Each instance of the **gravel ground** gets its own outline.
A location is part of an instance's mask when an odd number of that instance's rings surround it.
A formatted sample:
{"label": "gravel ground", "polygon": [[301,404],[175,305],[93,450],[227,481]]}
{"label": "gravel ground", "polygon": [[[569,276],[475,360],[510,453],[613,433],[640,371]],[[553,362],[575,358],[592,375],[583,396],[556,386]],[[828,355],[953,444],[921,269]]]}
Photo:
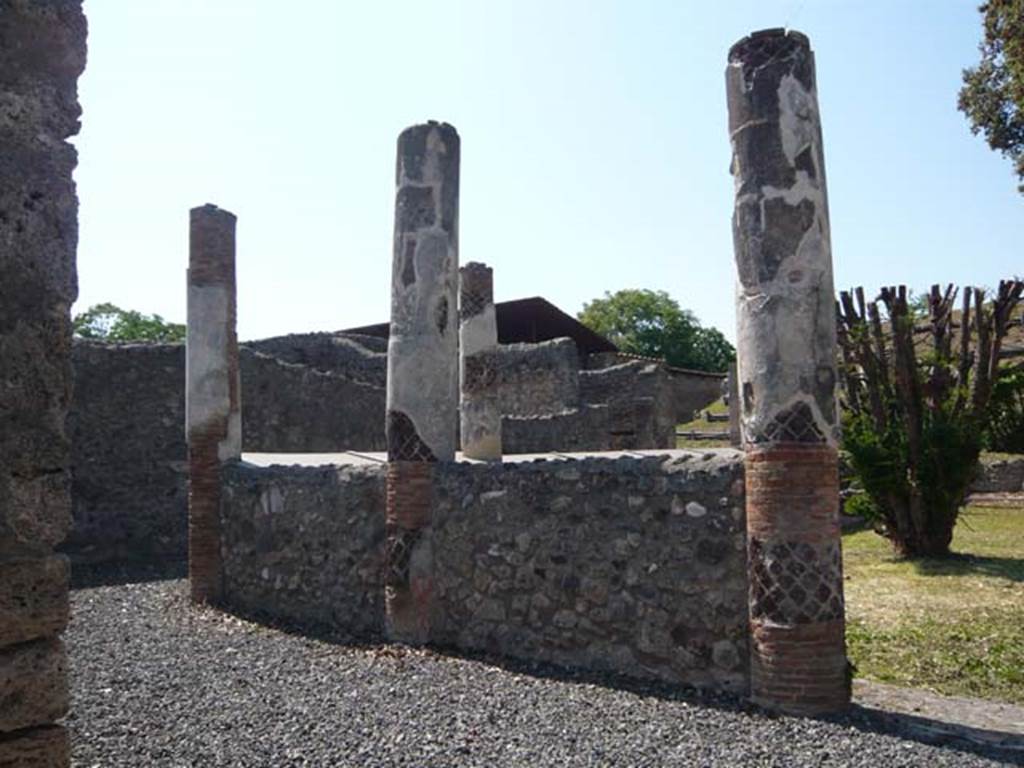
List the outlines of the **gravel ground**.
{"label": "gravel ground", "polygon": [[976,747],[927,745],[897,734],[862,711],[839,719],[817,720],[770,716],[734,700],[633,684],[534,665],[497,665],[493,659],[456,657],[394,647],[346,646],[271,629],[216,612],[189,608],[183,580],[76,590],[72,595],[74,618],[68,633],[74,710],[69,717],[75,766],[572,766],[991,766],[1008,764]]}

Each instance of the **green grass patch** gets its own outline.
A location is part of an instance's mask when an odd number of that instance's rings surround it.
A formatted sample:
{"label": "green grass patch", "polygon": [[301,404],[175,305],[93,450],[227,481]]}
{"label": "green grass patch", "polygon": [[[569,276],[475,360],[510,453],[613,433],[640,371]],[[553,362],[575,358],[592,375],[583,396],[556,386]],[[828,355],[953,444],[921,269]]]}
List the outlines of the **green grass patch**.
{"label": "green grass patch", "polygon": [[[704,416],[705,411],[715,414],[728,414],[728,406],[720,399],[705,408],[699,411],[694,419],[688,422],[676,425],[677,432],[686,432],[719,433],[728,431],[728,422],[707,422]],[[728,440],[708,440],[692,439],[677,437],[676,442],[676,448],[699,450],[704,448],[727,447],[731,446]]]}
{"label": "green grass patch", "polygon": [[888,542],[870,530],[844,534],[844,558],[849,654],[861,677],[908,686],[926,688],[948,695],[969,696],[1024,704],[1024,509],[968,508],[962,514],[953,538],[954,557],[947,559],[900,560],[895,557]]}

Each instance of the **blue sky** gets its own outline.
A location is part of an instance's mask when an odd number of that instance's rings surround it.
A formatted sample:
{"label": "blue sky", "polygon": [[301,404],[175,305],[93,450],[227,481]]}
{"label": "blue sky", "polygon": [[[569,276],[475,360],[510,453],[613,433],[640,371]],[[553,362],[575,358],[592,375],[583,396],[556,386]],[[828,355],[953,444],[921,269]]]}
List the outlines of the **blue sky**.
{"label": "blue sky", "polygon": [[395,139],[403,127],[429,118],[450,121],[462,134],[461,259],[493,265],[497,300],[542,295],[573,314],[588,300],[622,287],[666,290],[701,320],[734,338],[732,200],[723,74],[729,45],[756,28],[788,26],[807,33],[816,52],[837,287],[905,283],[918,290],[938,280],[987,285],[1024,270],[1024,205],[1009,163],[990,150],[955,109],[961,69],[976,62],[981,29],[975,0],[769,0],[710,3],[685,0],[438,0],[432,1],[86,0],[90,58],[80,85],[83,120],[76,177],[80,198],[79,295],[76,312],[102,300],[184,322],[188,208],[210,201],[238,214],[239,334],[247,338],[372,323],[388,319]]}

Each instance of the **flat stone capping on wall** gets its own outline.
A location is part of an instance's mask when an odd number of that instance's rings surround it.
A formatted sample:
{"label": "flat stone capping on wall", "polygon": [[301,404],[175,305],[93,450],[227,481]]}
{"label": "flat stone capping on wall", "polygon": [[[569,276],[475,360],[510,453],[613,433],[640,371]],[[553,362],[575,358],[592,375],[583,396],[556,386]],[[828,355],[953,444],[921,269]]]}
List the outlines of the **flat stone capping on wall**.
{"label": "flat stone capping on wall", "polygon": [[[745,531],[742,458],[738,452],[726,449],[699,453],[684,451],[645,451],[505,457],[503,464],[462,461],[438,464],[434,482],[432,543],[437,613],[430,640],[435,645],[484,650],[521,658],[744,693],[748,687]],[[226,470],[223,518],[227,607],[289,623],[320,625],[357,636],[379,636],[383,613],[384,466],[382,454],[249,454]]]}

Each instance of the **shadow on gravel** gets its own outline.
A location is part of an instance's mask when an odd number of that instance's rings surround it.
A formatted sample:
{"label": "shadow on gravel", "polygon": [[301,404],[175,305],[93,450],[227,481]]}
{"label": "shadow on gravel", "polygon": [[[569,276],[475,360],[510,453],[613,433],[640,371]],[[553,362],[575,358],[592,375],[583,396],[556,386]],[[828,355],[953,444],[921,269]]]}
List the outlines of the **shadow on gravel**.
{"label": "shadow on gravel", "polygon": [[180,579],[187,578],[187,561],[127,562],[91,564],[71,564],[71,589],[78,589]]}
{"label": "shadow on gravel", "polygon": [[[629,692],[635,695],[767,719],[783,719],[787,717],[764,709],[739,696],[654,681],[642,681],[619,674],[564,667],[544,662],[531,661],[445,646],[412,647],[387,642],[382,635],[355,637],[341,634],[324,625],[301,625],[274,620],[262,615],[232,610],[226,613],[290,635],[316,639],[329,644],[364,650],[378,656],[396,659],[413,656],[433,658],[439,661],[460,660],[482,663],[512,673],[564,683],[595,686]],[[1024,740],[1016,734],[958,726],[923,717],[865,707],[854,704],[845,713],[811,719],[855,729],[864,733],[890,736],[999,761],[1007,765],[1024,766]]]}
{"label": "shadow on gravel", "polygon": [[895,736],[933,746],[946,747],[954,751],[1000,761],[1007,765],[1024,766],[1024,739],[1018,734],[952,724],[926,717],[886,711],[854,704],[842,715],[817,718],[823,721],[851,726],[862,732]]}

